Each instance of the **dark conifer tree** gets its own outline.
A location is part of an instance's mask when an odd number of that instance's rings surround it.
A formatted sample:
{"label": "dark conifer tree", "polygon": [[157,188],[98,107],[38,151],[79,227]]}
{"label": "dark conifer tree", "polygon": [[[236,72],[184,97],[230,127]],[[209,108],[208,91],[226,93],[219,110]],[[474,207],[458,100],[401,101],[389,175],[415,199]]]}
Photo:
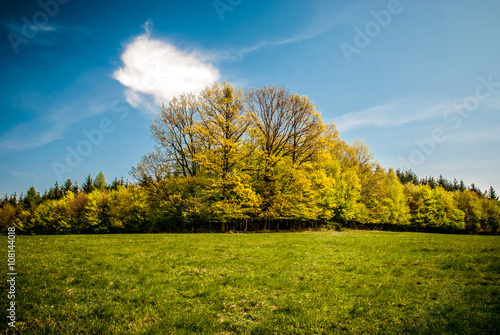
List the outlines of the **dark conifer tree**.
{"label": "dark conifer tree", "polygon": [[499,199],[493,187],[491,185],[490,188],[488,192],[487,197],[491,200],[497,200]]}
{"label": "dark conifer tree", "polygon": [[72,183],[71,179],[68,178],[64,184],[62,188],[63,194],[65,194],[69,192],[72,192],[73,187],[73,183]]}
{"label": "dark conifer tree", "polygon": [[77,194],[80,190],[79,186],[76,180],[72,188],[72,192],[76,194],[76,192]]}
{"label": "dark conifer tree", "polygon": [[483,196],[483,195],[480,189],[473,183],[473,185],[472,183],[469,189],[474,192],[478,194],[479,196]]}
{"label": "dark conifer tree", "polygon": [[89,194],[95,189],[93,180],[91,174],[89,174],[85,181],[82,185],[82,190],[88,194]]}
{"label": "dark conifer tree", "polygon": [[463,192],[464,191],[467,189],[464,182],[463,181],[462,179],[459,186],[459,190]]}

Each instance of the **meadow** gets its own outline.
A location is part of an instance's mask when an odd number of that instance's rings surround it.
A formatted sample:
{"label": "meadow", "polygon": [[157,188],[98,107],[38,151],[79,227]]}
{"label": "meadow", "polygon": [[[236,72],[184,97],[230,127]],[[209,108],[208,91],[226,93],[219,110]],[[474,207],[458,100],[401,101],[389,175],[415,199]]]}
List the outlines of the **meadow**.
{"label": "meadow", "polygon": [[[318,232],[251,234],[151,234],[16,236],[17,279],[16,284],[16,328],[8,327],[6,320],[2,323],[2,332],[24,334],[500,334],[500,237],[368,231]],[[4,321],[7,305],[6,294],[2,293],[1,306]],[[7,238],[1,237],[2,251],[6,254]],[[1,277],[6,278],[6,266],[2,264]],[[2,280],[1,290],[7,292],[6,280]]]}

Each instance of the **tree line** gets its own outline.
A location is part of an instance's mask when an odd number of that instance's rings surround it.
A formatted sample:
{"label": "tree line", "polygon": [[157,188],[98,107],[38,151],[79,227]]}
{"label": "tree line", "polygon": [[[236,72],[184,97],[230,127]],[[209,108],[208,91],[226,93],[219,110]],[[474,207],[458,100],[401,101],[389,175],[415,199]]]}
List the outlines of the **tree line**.
{"label": "tree line", "polygon": [[151,134],[156,144],[153,151],[145,155],[130,172],[137,182],[131,183],[116,179],[109,185],[101,172],[93,181],[90,175],[81,187],[69,180],[62,186],[56,185],[40,196],[32,186],[24,196],[6,196],[0,203],[0,229],[13,225],[23,232],[36,234],[57,233],[165,232],[250,231],[293,230],[323,227],[338,229],[342,227],[363,227],[400,230],[498,234],[500,224],[500,204],[493,188],[483,194],[474,184],[468,187],[462,182],[430,178],[420,179],[411,171],[384,169],[374,158],[367,145],[360,141],[349,144],[341,138],[334,124],[325,124],[313,103],[306,97],[275,86],[236,90],[231,84],[225,82],[206,88],[197,98],[191,94],[181,95],[163,106],[151,126]]}

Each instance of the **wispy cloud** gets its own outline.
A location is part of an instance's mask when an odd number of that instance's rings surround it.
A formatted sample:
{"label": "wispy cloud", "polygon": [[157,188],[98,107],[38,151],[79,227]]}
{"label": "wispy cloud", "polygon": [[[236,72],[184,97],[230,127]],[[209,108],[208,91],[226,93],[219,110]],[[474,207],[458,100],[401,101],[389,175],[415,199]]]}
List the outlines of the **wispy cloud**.
{"label": "wispy cloud", "polygon": [[98,106],[92,102],[86,105],[79,99],[79,103],[72,103],[67,106],[61,107],[55,110],[50,114],[42,118],[20,124],[12,128],[0,137],[0,152],[13,151],[18,151],[38,148],[50,143],[64,138],[64,132],[72,125],[92,115],[94,115],[109,109],[104,105]]}
{"label": "wispy cloud", "polygon": [[28,173],[26,173],[18,171],[10,171],[11,174],[18,177],[27,177],[32,178],[37,180],[39,179],[36,175]]}
{"label": "wispy cloud", "polygon": [[10,33],[17,35],[16,40],[20,42],[23,46],[50,46],[59,44],[76,39],[86,38],[90,36],[92,32],[90,28],[81,26],[55,25],[30,25],[22,24],[19,22],[4,22],[4,25]]}
{"label": "wispy cloud", "polygon": [[[55,93],[51,96],[39,96],[36,100],[38,104],[36,109],[32,110],[36,104],[32,100],[25,105],[30,112],[35,114],[32,120],[18,124],[0,135],[0,152],[18,151],[36,148],[43,146],[57,140],[63,139],[66,131],[70,126],[87,118],[110,110],[112,98],[108,95],[113,90],[101,79],[106,75],[100,68],[83,74],[71,85],[64,91]],[[102,83],[99,87],[94,86],[96,82]]]}
{"label": "wispy cloud", "polygon": [[328,20],[316,22],[304,30],[290,36],[279,39],[269,40],[263,40],[258,42],[253,45],[240,48],[231,52],[229,57],[243,57],[248,54],[268,47],[298,43],[312,39],[330,31],[343,22],[347,16],[345,11],[333,18],[329,17]]}
{"label": "wispy cloud", "polygon": [[[391,127],[397,126],[413,122],[429,120],[438,117],[443,118],[452,111],[456,113],[464,109],[464,102],[466,99],[449,100],[438,103],[432,103],[416,102],[415,99],[401,99],[354,112],[330,120],[335,123],[340,131],[346,132],[359,127],[366,126]],[[478,110],[500,110],[500,91],[485,100],[478,99],[479,103]]]}
{"label": "wispy cloud", "polygon": [[490,110],[496,110],[500,111],[500,91],[490,97],[490,98],[483,102],[483,107]]}
{"label": "wispy cloud", "polygon": [[131,105],[142,110],[156,112],[153,102],[157,105],[164,103],[183,93],[189,93],[198,94],[207,86],[218,80],[220,76],[219,71],[215,66],[205,60],[211,56],[204,56],[202,51],[186,52],[167,42],[149,37],[149,24],[145,24],[146,33],[137,37],[126,46],[121,58],[124,66],[114,72],[114,78],[127,88],[126,92],[127,100]]}
{"label": "wispy cloud", "polygon": [[366,126],[392,127],[417,121],[421,121],[442,116],[445,111],[453,107],[452,103],[443,103],[428,105],[413,102],[408,99],[402,99],[355,112],[350,113],[336,118],[332,120],[341,132],[346,132],[359,127]]}

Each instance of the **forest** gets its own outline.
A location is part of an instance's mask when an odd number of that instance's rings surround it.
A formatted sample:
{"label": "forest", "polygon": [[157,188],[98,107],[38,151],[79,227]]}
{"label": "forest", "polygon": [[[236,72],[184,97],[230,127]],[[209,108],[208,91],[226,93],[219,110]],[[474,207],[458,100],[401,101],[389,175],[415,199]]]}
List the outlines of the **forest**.
{"label": "forest", "polygon": [[81,186],[69,179],[62,185],[56,184],[41,195],[33,186],[24,194],[6,195],[0,202],[0,231],[5,234],[7,227],[14,226],[19,233],[32,234],[171,232],[227,232],[359,228],[407,231],[443,232],[477,234],[498,234],[500,225],[500,203],[493,187],[483,192],[473,184],[467,187],[463,181],[428,178],[420,179],[412,172],[382,168],[362,140],[349,144],[341,138],[334,124],[324,123],[313,102],[306,97],[276,86],[242,89],[236,89],[225,81],[206,88],[197,98],[191,94],[181,95],[163,106],[151,125],[151,135],[156,144],[154,150],[144,156],[130,171],[136,182],[125,182],[123,177],[108,183],[101,171],[94,179],[90,174]]}

